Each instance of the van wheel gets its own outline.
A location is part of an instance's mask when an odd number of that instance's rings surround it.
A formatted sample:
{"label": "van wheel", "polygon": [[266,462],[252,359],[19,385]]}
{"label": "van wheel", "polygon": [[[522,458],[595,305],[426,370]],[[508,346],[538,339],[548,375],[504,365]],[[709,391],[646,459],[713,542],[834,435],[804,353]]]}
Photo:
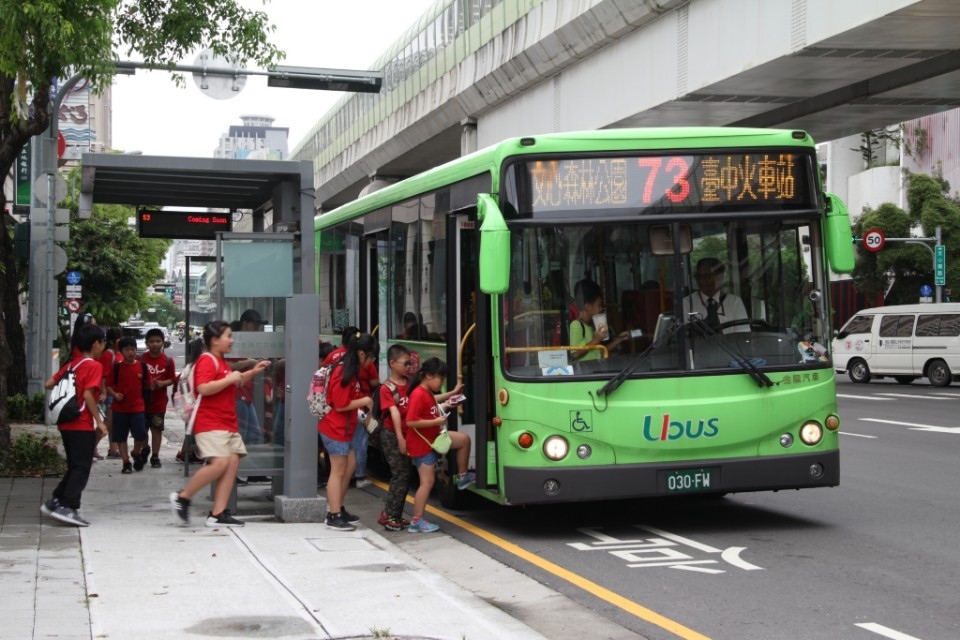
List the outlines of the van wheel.
{"label": "van wheel", "polygon": [[867,363],[863,360],[858,358],[851,361],[848,366],[848,374],[851,380],[855,383],[869,383],[871,376]]}
{"label": "van wheel", "polygon": [[950,385],[952,380],[952,374],[947,364],[942,360],[935,360],[929,365],[927,375],[932,386],[939,387],[946,387]]}
{"label": "van wheel", "polygon": [[904,385],[908,385],[912,383],[917,378],[913,376],[895,376],[895,379],[898,384]]}

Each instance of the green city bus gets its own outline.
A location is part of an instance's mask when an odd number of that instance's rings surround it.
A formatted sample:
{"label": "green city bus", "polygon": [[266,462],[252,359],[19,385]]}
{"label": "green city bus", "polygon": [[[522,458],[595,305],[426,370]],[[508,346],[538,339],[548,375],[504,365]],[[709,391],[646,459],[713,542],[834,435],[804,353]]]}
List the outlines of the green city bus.
{"label": "green city bus", "polygon": [[[373,332],[381,345],[381,378],[387,371],[383,355],[390,344],[403,343],[413,351],[415,363],[437,355],[451,367],[447,386],[463,381],[466,400],[450,418],[450,428],[469,432],[477,481],[471,491],[494,502],[512,505],[700,493],[709,494],[831,486],[839,484],[838,417],[830,345],[829,271],[850,273],[854,261],[848,212],[837,198],[823,192],[814,143],[806,131],[716,128],[620,129],[550,134],[510,139],[389,186],[314,218],[322,336],[339,342],[338,331],[351,324]],[[447,505],[459,495],[448,480],[456,462],[448,455],[438,486]],[[583,292],[599,288],[603,299],[588,300]]]}

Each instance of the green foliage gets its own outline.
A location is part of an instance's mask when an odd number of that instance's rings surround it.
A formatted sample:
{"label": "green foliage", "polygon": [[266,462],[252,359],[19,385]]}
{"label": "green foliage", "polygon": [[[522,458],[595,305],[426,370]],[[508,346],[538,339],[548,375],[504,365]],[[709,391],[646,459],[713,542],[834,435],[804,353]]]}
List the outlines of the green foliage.
{"label": "green foliage", "polygon": [[[141,312],[142,318],[146,321],[154,321],[163,326],[169,327],[185,319],[185,313],[164,295],[154,293],[149,295],[147,299],[147,305]],[[153,312],[148,311],[152,308]]]}
{"label": "green foliage", "polygon": [[861,133],[861,143],[860,147],[851,149],[860,153],[864,160],[865,169],[867,169],[877,166],[878,154],[881,149],[890,142],[899,150],[902,143],[902,135],[898,126],[894,128],[880,128],[867,131]]}
{"label": "green foliage", "polygon": [[27,432],[17,437],[11,449],[0,450],[0,476],[37,476],[63,474],[66,470],[66,461],[57,448],[60,439],[53,439],[47,436],[38,437]]}
{"label": "green foliage", "polygon": [[17,394],[13,395],[8,398],[8,418],[11,422],[18,423],[43,423],[44,415],[45,394],[42,392],[38,392],[29,397],[25,394]]}

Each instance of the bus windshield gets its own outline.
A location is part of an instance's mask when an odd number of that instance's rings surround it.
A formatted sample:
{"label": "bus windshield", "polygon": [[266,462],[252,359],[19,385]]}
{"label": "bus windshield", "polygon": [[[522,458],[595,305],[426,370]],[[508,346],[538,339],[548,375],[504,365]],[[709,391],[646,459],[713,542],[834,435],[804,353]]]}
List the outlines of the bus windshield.
{"label": "bus windshield", "polygon": [[561,375],[610,377],[627,369],[632,375],[679,375],[686,372],[735,373],[829,366],[826,315],[822,305],[821,282],[816,282],[809,255],[820,255],[816,221],[770,219],[641,223],[634,218],[610,222],[516,227],[511,238],[511,284],[502,311],[502,344],[507,375],[521,377]]}

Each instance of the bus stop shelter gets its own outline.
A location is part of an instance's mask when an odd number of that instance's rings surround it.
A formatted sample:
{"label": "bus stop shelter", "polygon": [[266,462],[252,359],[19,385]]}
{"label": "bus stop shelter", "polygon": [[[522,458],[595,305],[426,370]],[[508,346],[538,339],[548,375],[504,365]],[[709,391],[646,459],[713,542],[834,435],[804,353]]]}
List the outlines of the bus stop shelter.
{"label": "bus stop shelter", "polygon": [[[286,280],[285,268],[290,272],[285,318],[298,318],[295,323],[286,323],[283,337],[272,335],[274,342],[283,339],[287,398],[306,398],[310,378],[316,366],[316,345],[319,328],[319,300],[315,293],[315,261],[313,237],[314,196],[312,162],[249,160],[83,153],[80,196],[80,216],[89,215],[94,204],[119,204],[159,210],[163,207],[227,210],[230,215],[240,210],[253,212],[252,233],[217,233],[218,255],[222,239],[248,246],[260,244],[260,255],[292,256],[292,264],[279,266],[276,273],[251,266],[246,273],[256,272],[264,288],[269,288],[271,279]],[[287,402],[283,420],[284,441],[270,457],[277,462],[282,454],[283,485],[274,502],[279,519],[292,522],[320,521],[324,507],[316,492],[316,429],[302,427],[315,424],[304,402]],[[226,270],[228,260],[243,261],[241,254],[223,256]],[[275,292],[263,291],[263,297],[274,296]],[[242,270],[247,265],[239,264],[232,266]]]}

